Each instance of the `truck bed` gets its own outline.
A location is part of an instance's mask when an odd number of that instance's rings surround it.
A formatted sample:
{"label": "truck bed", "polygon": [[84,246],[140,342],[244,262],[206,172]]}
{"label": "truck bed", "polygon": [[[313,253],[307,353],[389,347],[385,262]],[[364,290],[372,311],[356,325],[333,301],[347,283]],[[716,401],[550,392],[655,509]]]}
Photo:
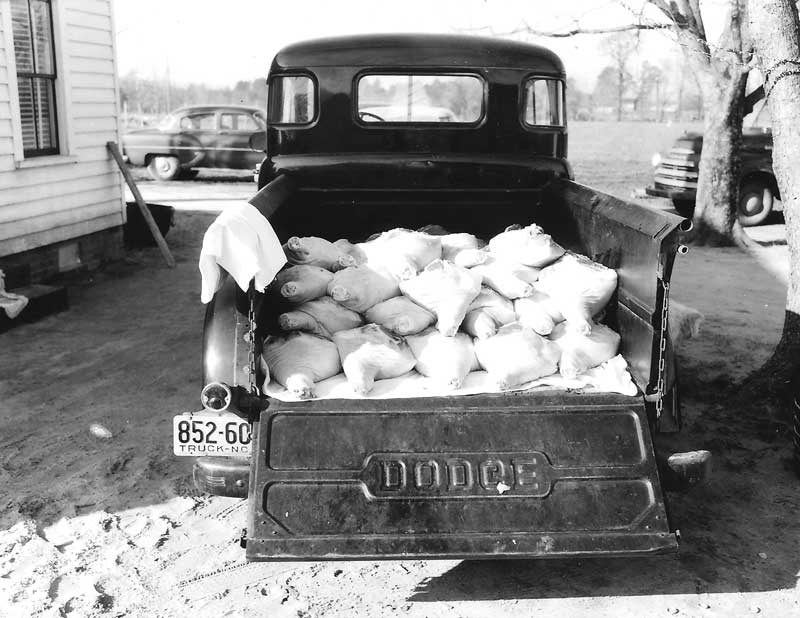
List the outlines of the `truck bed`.
{"label": "truck bed", "polygon": [[[399,168],[398,174],[427,175],[426,190],[396,189],[410,184],[379,169],[360,169],[357,162],[347,161],[352,176],[336,177],[337,161],[314,157],[286,160],[286,176],[279,176],[252,200],[284,239],[295,234],[359,240],[376,231],[436,223],[453,232],[472,232],[487,239],[510,224],[536,222],[563,245],[617,270],[620,283],[603,320],[621,335],[621,350],[641,395],[635,396],[543,390],[453,397],[285,402],[270,399],[254,428],[254,452],[249,484],[250,514],[247,547],[248,560],[506,557],[643,554],[674,550],[678,542],[668,523],[650,434],[660,421],[652,398],[669,363],[664,317],[680,218],[613,198],[568,180],[552,177],[544,183],[536,163],[510,170],[507,161],[493,169],[491,160],[471,164],[441,159]],[[233,366],[210,362],[226,355],[206,355],[206,379],[246,385],[248,377]],[[220,297],[210,309],[206,340],[220,342],[224,329],[214,330],[214,316],[236,313],[238,329],[244,320],[233,299]],[[349,179],[370,180],[375,186],[347,187]],[[269,331],[267,306],[259,319],[262,333]],[[241,329],[228,337],[232,348],[241,340]]]}

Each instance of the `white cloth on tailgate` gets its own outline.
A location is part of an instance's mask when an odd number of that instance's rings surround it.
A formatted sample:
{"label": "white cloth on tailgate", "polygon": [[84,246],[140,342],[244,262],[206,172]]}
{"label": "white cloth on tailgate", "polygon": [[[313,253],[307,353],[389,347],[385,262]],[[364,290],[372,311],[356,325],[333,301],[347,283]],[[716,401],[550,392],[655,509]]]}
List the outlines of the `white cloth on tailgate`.
{"label": "white cloth on tailgate", "polygon": [[226,208],[209,227],[204,236],[199,262],[202,281],[201,301],[208,304],[222,284],[221,267],[231,275],[242,290],[247,290],[253,278],[256,291],[263,291],[287,261],[280,242],[268,220],[251,204],[245,202]]}
{"label": "white cloth on tailgate", "polygon": [[21,294],[10,293],[5,290],[5,277],[4,272],[0,269],[0,306],[11,320],[16,318],[28,304],[29,299]]}

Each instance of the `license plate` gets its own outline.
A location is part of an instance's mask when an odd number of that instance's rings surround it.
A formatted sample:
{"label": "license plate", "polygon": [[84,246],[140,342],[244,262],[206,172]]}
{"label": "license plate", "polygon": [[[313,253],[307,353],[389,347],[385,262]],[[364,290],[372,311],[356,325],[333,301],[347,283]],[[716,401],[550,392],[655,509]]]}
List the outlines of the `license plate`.
{"label": "license plate", "polygon": [[251,426],[249,422],[232,413],[226,412],[222,413],[204,411],[195,413],[189,413],[173,416],[173,446],[174,454],[180,456],[249,456],[251,452]]}

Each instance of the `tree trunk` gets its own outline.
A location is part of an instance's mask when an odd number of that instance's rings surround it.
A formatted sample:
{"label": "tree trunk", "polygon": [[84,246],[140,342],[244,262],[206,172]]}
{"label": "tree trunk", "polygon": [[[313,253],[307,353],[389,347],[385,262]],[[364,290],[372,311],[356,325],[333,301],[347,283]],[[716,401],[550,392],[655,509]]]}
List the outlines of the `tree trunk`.
{"label": "tree trunk", "polygon": [[[772,122],[773,142],[773,165],[783,205],[790,265],[785,320],[781,339],[772,356],[764,366],[748,378],[745,385],[749,391],[756,394],[761,387],[761,394],[785,403],[792,378],[797,376],[800,365],[800,168],[797,163],[800,159],[800,79],[800,23],[796,6],[792,0],[760,0],[751,4],[749,12],[750,31],[765,80],[765,90]],[[781,406],[776,412],[787,414],[788,408]]]}
{"label": "tree trunk", "polygon": [[703,143],[699,168],[698,186],[693,221],[694,227],[692,240],[696,243],[717,246],[733,245],[743,234],[737,218],[738,190],[738,178],[741,165],[742,119],[747,72],[732,66],[726,70],[716,69],[713,74],[706,74],[701,79],[704,109],[704,124]]}
{"label": "tree trunk", "polygon": [[698,2],[667,2],[663,0],[649,0],[673,22],[673,30],[684,50],[688,68],[698,81],[703,101],[704,117],[704,131],[692,232],[688,240],[701,244],[747,246],[750,242],[737,220],[736,211],[738,196],[738,171],[740,167],[741,125],[744,102],[744,92],[748,70],[743,59],[747,54],[742,27],[745,0],[730,0],[728,18],[718,46],[713,50],[708,44]]}

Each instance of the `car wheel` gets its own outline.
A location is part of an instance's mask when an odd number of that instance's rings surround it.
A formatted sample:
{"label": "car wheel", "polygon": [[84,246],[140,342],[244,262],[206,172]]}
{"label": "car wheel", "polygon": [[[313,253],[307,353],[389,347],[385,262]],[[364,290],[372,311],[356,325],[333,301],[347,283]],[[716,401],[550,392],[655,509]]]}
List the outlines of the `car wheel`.
{"label": "car wheel", "polygon": [[739,222],[744,226],[754,226],[763,223],[772,212],[774,200],[772,190],[764,181],[756,180],[752,180],[743,184],[740,190],[738,213]]}
{"label": "car wheel", "polygon": [[153,156],[150,160],[147,166],[148,171],[153,179],[165,181],[173,180],[178,174],[180,170],[179,162],[177,157],[169,156]]}
{"label": "car wheel", "polygon": [[199,170],[195,169],[187,168],[179,170],[178,177],[181,180],[190,180],[195,178],[199,174]]}
{"label": "car wheel", "polygon": [[695,205],[694,201],[690,200],[675,199],[672,200],[675,210],[682,216],[688,218],[692,218],[694,210]]}

